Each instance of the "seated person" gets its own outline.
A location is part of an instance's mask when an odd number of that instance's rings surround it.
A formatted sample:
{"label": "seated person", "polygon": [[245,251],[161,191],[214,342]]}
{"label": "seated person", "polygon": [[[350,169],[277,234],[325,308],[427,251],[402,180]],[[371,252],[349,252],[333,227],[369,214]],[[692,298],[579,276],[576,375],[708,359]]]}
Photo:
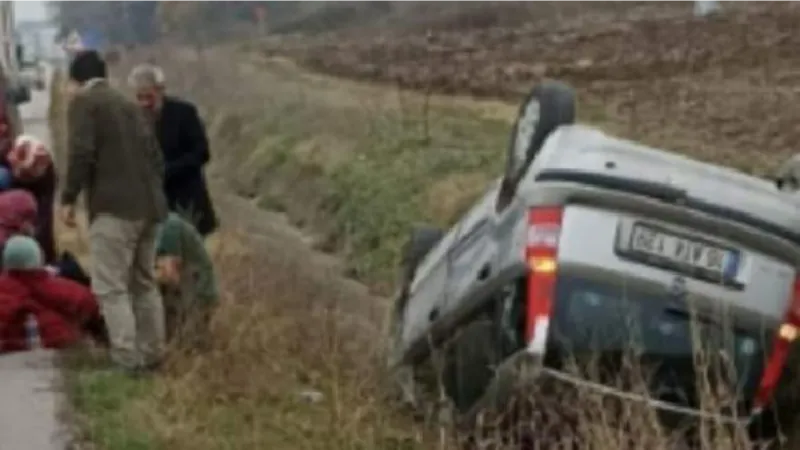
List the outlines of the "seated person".
{"label": "seated person", "polygon": [[8,169],[12,174],[11,189],[24,189],[32,194],[38,206],[36,223],[37,227],[35,236],[43,250],[46,263],[53,264],[57,258],[53,224],[53,211],[57,179],[52,155],[43,142],[32,136],[26,135],[20,135],[15,139],[13,144],[4,154],[0,154],[0,166]]}
{"label": "seated person", "polygon": [[179,335],[191,347],[206,348],[209,344],[209,324],[213,309],[218,302],[219,295],[212,261],[204,245],[202,237],[191,223],[172,211],[160,228],[156,251],[157,259],[157,280],[161,286],[164,299],[167,337],[169,341]]}
{"label": "seated person", "polygon": [[3,327],[3,351],[24,350],[27,346],[25,339],[25,320],[28,314],[33,314],[37,319],[41,343],[44,348],[64,348],[79,342],[86,334],[102,344],[107,344],[108,339],[97,301],[89,288],[80,284],[53,274],[43,266],[43,258],[41,249],[36,241],[30,237],[17,235],[9,239],[4,246],[2,256],[4,268],[0,278],[0,310],[5,309],[5,313],[0,316]]}
{"label": "seated person", "polygon": [[91,287],[91,279],[87,272],[83,268],[75,256],[70,251],[63,251],[55,265],[51,266],[54,270],[55,273],[62,277],[69,279],[89,288]]}
{"label": "seated person", "polygon": [[0,250],[8,239],[15,235],[35,236],[37,218],[37,205],[34,196],[27,191],[20,189],[12,189],[6,191],[0,192]]}

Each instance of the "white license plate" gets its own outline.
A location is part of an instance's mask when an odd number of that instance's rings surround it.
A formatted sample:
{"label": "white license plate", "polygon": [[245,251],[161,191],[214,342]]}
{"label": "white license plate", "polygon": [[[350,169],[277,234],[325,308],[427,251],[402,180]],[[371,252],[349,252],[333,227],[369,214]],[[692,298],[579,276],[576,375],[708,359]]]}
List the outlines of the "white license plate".
{"label": "white license plate", "polygon": [[632,229],[629,249],[636,253],[672,266],[679,266],[699,270],[726,278],[735,278],[738,267],[738,256],[736,252],[697,240],[671,234],[655,228],[640,224],[635,224]]}

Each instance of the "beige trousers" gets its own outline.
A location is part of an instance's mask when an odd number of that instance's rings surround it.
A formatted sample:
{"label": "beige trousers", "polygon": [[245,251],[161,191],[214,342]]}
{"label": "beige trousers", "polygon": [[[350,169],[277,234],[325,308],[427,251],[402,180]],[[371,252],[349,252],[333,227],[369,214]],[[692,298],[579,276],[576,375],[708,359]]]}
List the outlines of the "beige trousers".
{"label": "beige trousers", "polygon": [[89,228],[90,249],[92,262],[92,289],[98,299],[108,329],[111,345],[111,358],[116,364],[131,369],[160,362],[165,347],[165,332],[163,304],[155,279],[155,241],[158,224],[141,221],[128,221],[108,215],[99,214],[92,222]]}

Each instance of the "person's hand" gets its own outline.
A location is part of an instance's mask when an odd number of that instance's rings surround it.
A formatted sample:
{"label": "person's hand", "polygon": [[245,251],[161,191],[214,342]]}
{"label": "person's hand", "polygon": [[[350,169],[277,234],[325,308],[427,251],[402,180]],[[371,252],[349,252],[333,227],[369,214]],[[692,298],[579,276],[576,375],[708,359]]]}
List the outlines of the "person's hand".
{"label": "person's hand", "polygon": [[157,259],[156,264],[156,279],[159,284],[174,287],[180,286],[180,262],[178,258],[169,256],[164,256]]}
{"label": "person's hand", "polygon": [[60,209],[60,214],[62,222],[69,228],[74,228],[76,225],[76,216],[75,209],[74,205],[62,205]]}

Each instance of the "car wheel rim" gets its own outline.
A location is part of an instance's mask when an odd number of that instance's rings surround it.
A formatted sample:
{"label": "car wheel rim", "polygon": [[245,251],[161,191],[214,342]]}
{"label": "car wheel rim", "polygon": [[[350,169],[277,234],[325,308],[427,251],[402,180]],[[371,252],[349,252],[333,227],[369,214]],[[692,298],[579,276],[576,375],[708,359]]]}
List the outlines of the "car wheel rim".
{"label": "car wheel rim", "polygon": [[526,105],[517,122],[516,133],[512,154],[513,162],[513,173],[516,174],[521,170],[526,161],[530,143],[540,121],[540,103],[537,98],[532,98]]}

